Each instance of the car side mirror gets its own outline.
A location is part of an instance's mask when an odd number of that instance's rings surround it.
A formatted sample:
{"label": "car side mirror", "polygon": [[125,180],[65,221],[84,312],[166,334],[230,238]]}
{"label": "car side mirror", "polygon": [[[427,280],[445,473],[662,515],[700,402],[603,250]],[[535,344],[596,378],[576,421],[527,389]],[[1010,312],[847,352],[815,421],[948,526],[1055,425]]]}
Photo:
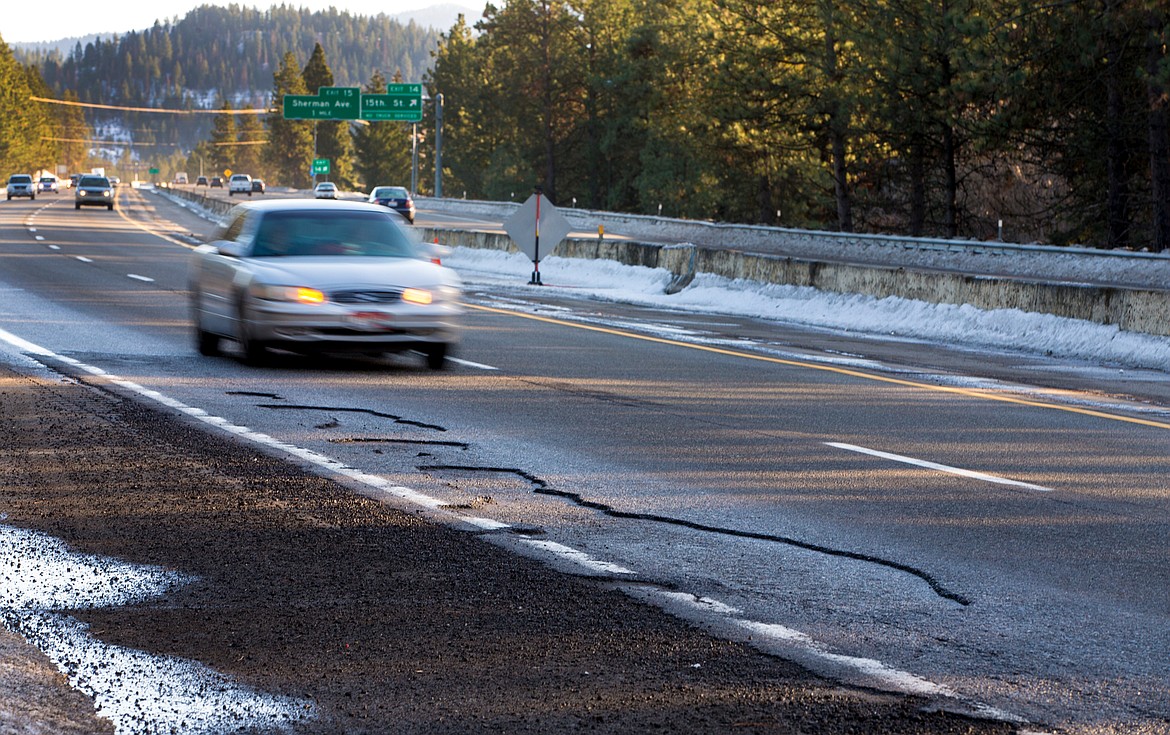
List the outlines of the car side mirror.
{"label": "car side mirror", "polygon": [[240,258],[243,254],[243,248],[240,243],[233,241],[221,240],[215,242],[214,245],[219,254],[227,257]]}

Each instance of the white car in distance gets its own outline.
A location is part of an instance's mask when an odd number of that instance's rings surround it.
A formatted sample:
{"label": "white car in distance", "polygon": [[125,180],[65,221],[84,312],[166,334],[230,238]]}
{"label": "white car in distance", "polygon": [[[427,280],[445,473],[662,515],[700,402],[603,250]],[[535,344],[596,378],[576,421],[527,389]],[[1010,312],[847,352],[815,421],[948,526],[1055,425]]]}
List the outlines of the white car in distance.
{"label": "white car in distance", "polygon": [[234,196],[235,193],[245,193],[250,197],[252,194],[252,179],[250,175],[246,174],[233,174],[230,178],[228,186],[229,196]]}

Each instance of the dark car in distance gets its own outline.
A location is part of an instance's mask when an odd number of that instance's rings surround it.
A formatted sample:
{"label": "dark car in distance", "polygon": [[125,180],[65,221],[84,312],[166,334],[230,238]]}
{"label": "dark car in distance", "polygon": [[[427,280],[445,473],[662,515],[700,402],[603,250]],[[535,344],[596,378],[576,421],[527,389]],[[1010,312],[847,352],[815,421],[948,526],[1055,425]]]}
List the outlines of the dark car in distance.
{"label": "dark car in distance", "polygon": [[224,185],[223,180],[221,177],[216,176],[211,178],[209,185],[212,188],[223,188]]}
{"label": "dark car in distance", "polygon": [[207,186],[209,183],[207,176],[197,176],[196,186]]}
{"label": "dark car in distance", "polygon": [[259,178],[253,178],[251,182],[251,191],[255,193],[265,193],[266,187],[264,180]]}
{"label": "dark car in distance", "polygon": [[410,224],[414,223],[416,210],[411,195],[405,187],[397,186],[376,186],[369,195],[368,202],[391,208],[403,216]]}

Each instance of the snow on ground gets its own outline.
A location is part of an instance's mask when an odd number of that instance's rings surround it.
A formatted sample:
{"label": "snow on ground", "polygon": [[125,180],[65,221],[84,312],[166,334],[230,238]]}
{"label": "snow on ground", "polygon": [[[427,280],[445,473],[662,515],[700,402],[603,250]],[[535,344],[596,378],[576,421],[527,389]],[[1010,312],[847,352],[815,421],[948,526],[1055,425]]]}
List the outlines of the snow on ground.
{"label": "snow on ground", "polygon": [[[716,314],[736,314],[842,332],[865,333],[957,345],[1019,351],[1105,365],[1163,370],[1170,364],[1170,338],[1123,331],[1114,326],[1016,310],[987,311],[964,305],[935,304],[895,297],[883,298],[832,293],[808,287],[768,284],[701,274],[682,292],[669,296],[663,291],[674,276],[667,270],[624,265],[611,261],[569,259],[552,256],[540,261],[541,280],[548,288],[565,287],[580,295],[617,302]],[[455,247],[443,262],[458,271],[466,283],[526,284],[532,273],[532,262],[523,254]],[[1036,255],[1024,252],[1019,258],[1033,260]]]}

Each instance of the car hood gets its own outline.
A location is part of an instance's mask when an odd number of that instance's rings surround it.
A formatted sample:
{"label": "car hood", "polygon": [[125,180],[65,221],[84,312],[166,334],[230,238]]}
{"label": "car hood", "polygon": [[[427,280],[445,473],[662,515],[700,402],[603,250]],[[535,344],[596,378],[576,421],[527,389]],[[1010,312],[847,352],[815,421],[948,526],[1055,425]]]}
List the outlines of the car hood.
{"label": "car hood", "polygon": [[360,286],[385,287],[409,287],[460,286],[460,280],[452,269],[423,260],[411,258],[349,257],[308,257],[249,258],[255,279],[266,284],[296,286],[309,286],[326,291],[333,289]]}

